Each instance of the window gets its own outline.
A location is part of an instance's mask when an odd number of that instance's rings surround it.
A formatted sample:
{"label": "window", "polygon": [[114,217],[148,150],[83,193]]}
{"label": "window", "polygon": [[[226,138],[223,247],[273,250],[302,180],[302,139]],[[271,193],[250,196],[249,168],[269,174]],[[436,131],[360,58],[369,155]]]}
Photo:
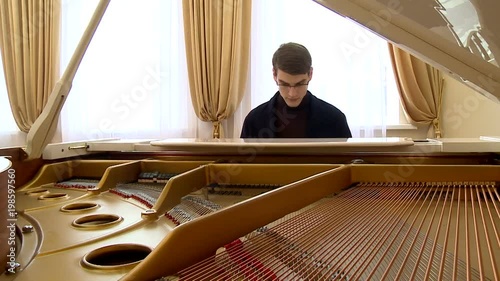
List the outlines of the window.
{"label": "window", "polygon": [[[212,126],[203,124],[196,117],[192,108],[187,77],[182,15],[182,0],[160,1],[121,0],[111,2],[77,72],[71,89],[61,114],[61,133],[63,141],[110,138],[153,138],[200,137],[202,129],[210,135]],[[385,40],[310,0],[253,0],[252,22],[251,65],[249,89],[237,113],[241,116],[230,120],[235,129],[225,137],[238,137],[243,119],[250,109],[270,99],[277,89],[272,77],[271,57],[281,43],[292,41],[304,44],[312,54],[314,75],[308,89],[316,96],[335,105],[345,113],[354,137],[384,136],[386,126],[400,124],[400,105]],[[97,4],[98,0],[62,0],[62,23],[61,70],[65,69]],[[6,101],[7,96],[2,75],[0,90],[1,132],[17,130]]]}
{"label": "window", "polygon": [[[123,0],[111,2],[96,32],[74,79],[72,88],[62,113],[61,124],[63,141],[110,138],[151,138],[188,137],[193,135],[196,124],[192,122],[195,118],[189,95],[185,57],[181,6],[183,1],[177,0],[168,1],[152,0],[148,1]],[[65,68],[97,4],[96,0],[91,3],[87,0],[67,0],[63,2],[62,37],[62,65],[61,70]]]}
{"label": "window", "polygon": [[396,88],[388,51],[387,41],[312,1],[296,0],[253,0],[252,27],[251,108],[270,99],[277,89],[272,76],[272,55],[281,43],[293,41],[305,45],[312,55],[313,77],[309,85],[309,90],[318,97],[336,106],[345,113],[354,137],[363,137],[382,136],[385,132],[385,126],[399,124],[399,99]]}

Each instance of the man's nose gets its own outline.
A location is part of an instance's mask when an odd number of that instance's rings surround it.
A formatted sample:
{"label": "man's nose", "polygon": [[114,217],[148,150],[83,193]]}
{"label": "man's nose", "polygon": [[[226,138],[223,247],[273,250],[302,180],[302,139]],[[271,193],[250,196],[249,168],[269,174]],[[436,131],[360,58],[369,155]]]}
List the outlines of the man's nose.
{"label": "man's nose", "polygon": [[297,87],[293,86],[290,86],[289,89],[288,93],[290,96],[294,96],[298,94]]}

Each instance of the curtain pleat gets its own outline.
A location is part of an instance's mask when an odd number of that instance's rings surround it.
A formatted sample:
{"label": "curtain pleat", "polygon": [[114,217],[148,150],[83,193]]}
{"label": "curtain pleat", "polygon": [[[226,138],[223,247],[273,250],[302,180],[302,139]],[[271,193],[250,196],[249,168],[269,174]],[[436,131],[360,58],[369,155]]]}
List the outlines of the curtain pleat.
{"label": "curtain pleat", "polygon": [[57,81],[59,74],[60,0],[22,0],[18,1],[0,1],[0,46],[9,100],[14,118],[20,130],[27,133],[34,122],[41,113],[54,86]]}
{"label": "curtain pleat", "polygon": [[251,12],[251,0],[183,0],[183,8],[187,63],[191,98],[194,110],[199,120],[213,123],[213,138],[220,138],[224,137],[222,130],[221,122],[229,117],[235,112],[243,97],[249,65]]}
{"label": "curtain pleat", "polygon": [[444,80],[440,71],[393,45],[389,43],[389,47],[397,84],[403,107],[406,113],[414,123],[430,125],[428,137],[434,137],[438,138],[442,137],[441,124],[440,126],[441,116],[441,104],[444,84]]}

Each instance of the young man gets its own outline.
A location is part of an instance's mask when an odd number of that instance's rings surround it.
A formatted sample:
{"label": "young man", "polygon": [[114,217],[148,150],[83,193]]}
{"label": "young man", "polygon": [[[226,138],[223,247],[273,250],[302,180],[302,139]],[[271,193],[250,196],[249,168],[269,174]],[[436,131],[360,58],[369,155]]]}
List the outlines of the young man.
{"label": "young man", "polygon": [[345,116],[338,108],[314,96],[307,90],[313,74],[312,61],[309,51],[302,45],[295,43],[287,43],[281,45],[274,54],[272,59],[273,69],[273,76],[279,89],[271,99],[250,111],[244,121],[241,133],[241,138],[348,138],[352,136]]}

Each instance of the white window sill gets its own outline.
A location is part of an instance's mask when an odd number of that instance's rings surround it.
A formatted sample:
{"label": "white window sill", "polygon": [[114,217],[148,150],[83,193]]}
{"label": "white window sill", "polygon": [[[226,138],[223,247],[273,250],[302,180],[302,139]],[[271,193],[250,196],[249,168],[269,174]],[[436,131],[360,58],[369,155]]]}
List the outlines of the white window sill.
{"label": "white window sill", "polygon": [[409,124],[398,124],[394,125],[387,125],[386,128],[388,130],[414,130],[418,129],[415,125]]}

